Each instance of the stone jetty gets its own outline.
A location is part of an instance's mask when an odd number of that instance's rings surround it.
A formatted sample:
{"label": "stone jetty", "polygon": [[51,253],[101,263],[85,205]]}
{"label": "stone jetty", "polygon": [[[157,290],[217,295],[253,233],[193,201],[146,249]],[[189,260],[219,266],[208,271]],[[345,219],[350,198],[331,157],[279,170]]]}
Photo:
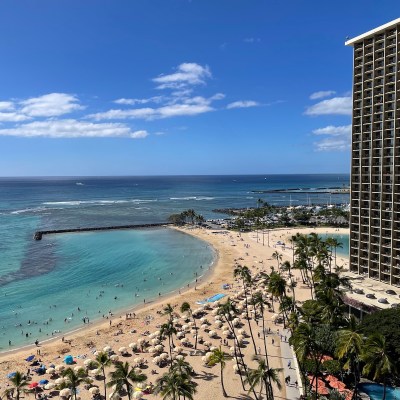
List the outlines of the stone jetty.
{"label": "stone jetty", "polygon": [[145,228],[152,228],[166,226],[173,224],[169,222],[160,222],[162,223],[143,224],[121,225],[111,226],[93,227],[89,227],[64,229],[50,230],[36,231],[33,237],[36,240],[42,240],[43,235],[47,235],[65,233],[73,233],[86,232],[97,231],[120,230],[136,229]]}

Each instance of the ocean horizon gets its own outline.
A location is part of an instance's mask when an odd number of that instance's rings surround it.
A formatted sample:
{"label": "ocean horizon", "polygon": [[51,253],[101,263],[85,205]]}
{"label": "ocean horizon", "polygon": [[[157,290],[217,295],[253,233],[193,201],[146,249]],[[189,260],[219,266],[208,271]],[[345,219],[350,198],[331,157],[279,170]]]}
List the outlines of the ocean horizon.
{"label": "ocean horizon", "polygon": [[[349,174],[293,175],[221,175],[126,177],[57,177],[0,178],[0,232],[2,239],[0,243],[0,285],[2,295],[0,299],[0,316],[1,320],[0,351],[9,350],[8,341],[12,339],[12,345],[21,346],[83,326],[82,318],[86,315],[92,322],[111,312],[139,304],[183,287],[192,282],[212,265],[215,255],[208,244],[169,229],[155,229],[51,235],[40,241],[33,240],[33,233],[38,230],[63,229],[93,226],[144,224],[167,221],[168,215],[192,208],[206,218],[226,218],[215,209],[256,207],[258,198],[276,205],[324,204],[349,203],[349,194],[330,194],[318,192],[318,188],[349,186]],[[299,193],[257,193],[255,192],[298,187]],[[301,193],[306,188],[308,193]]]}

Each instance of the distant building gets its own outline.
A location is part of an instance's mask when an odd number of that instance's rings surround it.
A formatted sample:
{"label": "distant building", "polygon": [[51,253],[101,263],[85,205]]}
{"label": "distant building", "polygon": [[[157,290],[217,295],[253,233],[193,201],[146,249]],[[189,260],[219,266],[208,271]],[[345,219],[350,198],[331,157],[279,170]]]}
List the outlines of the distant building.
{"label": "distant building", "polygon": [[346,45],[354,46],[352,143],[351,180],[350,240],[350,270],[392,285],[400,286],[400,71],[400,18],[347,41]]}

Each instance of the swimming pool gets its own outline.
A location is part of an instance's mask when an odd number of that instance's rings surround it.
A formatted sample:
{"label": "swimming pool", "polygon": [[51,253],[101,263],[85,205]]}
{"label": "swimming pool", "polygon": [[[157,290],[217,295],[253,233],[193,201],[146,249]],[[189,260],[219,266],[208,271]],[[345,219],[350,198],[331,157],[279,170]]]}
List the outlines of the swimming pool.
{"label": "swimming pool", "polygon": [[[383,385],[378,384],[374,383],[361,383],[363,384],[359,384],[359,390],[363,392],[364,392],[370,396],[371,400],[381,400],[383,396]],[[386,400],[400,400],[400,388],[397,388],[387,387],[386,392]]]}
{"label": "swimming pool", "polygon": [[195,303],[201,305],[204,304],[214,302],[219,300],[226,296],[225,294],[217,294],[213,296],[206,299],[202,301],[198,301]]}

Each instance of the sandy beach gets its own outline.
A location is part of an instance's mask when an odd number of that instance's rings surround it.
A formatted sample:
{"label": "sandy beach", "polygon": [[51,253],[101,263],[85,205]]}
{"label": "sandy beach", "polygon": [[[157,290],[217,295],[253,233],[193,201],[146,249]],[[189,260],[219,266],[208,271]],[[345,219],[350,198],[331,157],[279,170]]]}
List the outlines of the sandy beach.
{"label": "sandy beach", "polygon": [[[277,262],[271,255],[277,250],[283,257],[282,261],[292,260],[292,250],[288,238],[298,232],[305,234],[312,232],[321,233],[348,234],[348,229],[327,228],[279,229],[269,231],[269,245],[266,233],[264,237],[264,245],[261,232],[257,234],[253,232],[239,234],[235,232],[217,231],[187,227],[180,230],[211,243],[218,255],[215,265],[202,279],[198,279],[196,287],[192,285],[184,291],[160,298],[150,303],[100,321],[96,323],[91,323],[72,333],[64,335],[64,343],[60,337],[30,348],[18,349],[0,354],[0,391],[3,392],[8,382],[7,373],[18,370],[26,374],[29,365],[24,359],[33,353],[45,366],[63,364],[64,355],[72,355],[76,361],[74,366],[83,366],[86,359],[95,359],[94,352],[110,345],[117,355],[120,347],[127,347],[130,354],[118,358],[134,363],[134,359],[142,356],[144,360],[142,370],[148,377],[148,382],[155,383],[156,379],[169,369],[166,367],[160,368],[152,362],[154,356],[147,352],[133,353],[129,348],[129,344],[147,336],[142,334],[155,332],[166,319],[160,312],[167,303],[176,306],[175,310],[180,316],[179,307],[185,301],[189,302],[193,309],[198,308],[195,302],[220,293],[227,295],[222,301],[240,291],[241,285],[232,277],[235,264],[247,265],[254,273],[261,271],[270,272],[272,265],[276,268]],[[202,355],[190,355],[191,348],[184,347],[183,353],[196,371],[195,381],[198,385],[195,399],[223,398],[220,385],[219,366],[207,367],[202,360]],[[281,338],[282,326],[274,324],[272,320],[273,313],[268,312],[266,316],[267,328],[271,328],[267,343],[272,368],[281,368],[286,361],[281,356]],[[234,360],[228,361],[224,373],[226,391],[231,398],[243,399],[247,394],[242,388],[239,377],[233,370]],[[206,341],[210,341],[213,346],[221,346],[228,354],[234,340],[229,339],[227,345],[223,345],[221,332],[216,328],[217,337],[212,339],[200,328],[199,333]],[[309,289],[299,283],[296,289],[296,300],[303,301],[309,297]],[[251,338],[247,337],[243,349],[247,361],[254,352]],[[256,346],[262,348],[262,340],[255,334],[261,332],[261,328],[252,320],[252,327],[256,337]],[[276,398],[287,399],[284,382],[284,374],[281,372],[282,390]],[[39,376],[31,372],[32,382],[37,382],[41,379],[51,380],[49,374]],[[79,396],[83,399],[90,399],[92,394],[81,386]],[[338,256],[337,264],[345,267],[349,264],[347,259]],[[98,385],[102,394],[102,379],[94,380],[93,385]],[[207,318],[213,326],[214,316],[208,310]],[[193,335],[186,331],[186,338],[193,344]],[[127,313],[136,313],[136,318],[127,318]],[[226,290],[222,288],[222,284],[230,284],[230,289]],[[206,346],[199,344],[198,349],[204,351]],[[144,398],[153,399],[155,395],[145,395]],[[247,323],[242,327],[248,333]],[[111,365],[106,374],[114,369]],[[295,270],[295,276],[300,276],[299,272]],[[278,241],[286,245],[277,245]],[[34,398],[32,393],[27,397]]]}

